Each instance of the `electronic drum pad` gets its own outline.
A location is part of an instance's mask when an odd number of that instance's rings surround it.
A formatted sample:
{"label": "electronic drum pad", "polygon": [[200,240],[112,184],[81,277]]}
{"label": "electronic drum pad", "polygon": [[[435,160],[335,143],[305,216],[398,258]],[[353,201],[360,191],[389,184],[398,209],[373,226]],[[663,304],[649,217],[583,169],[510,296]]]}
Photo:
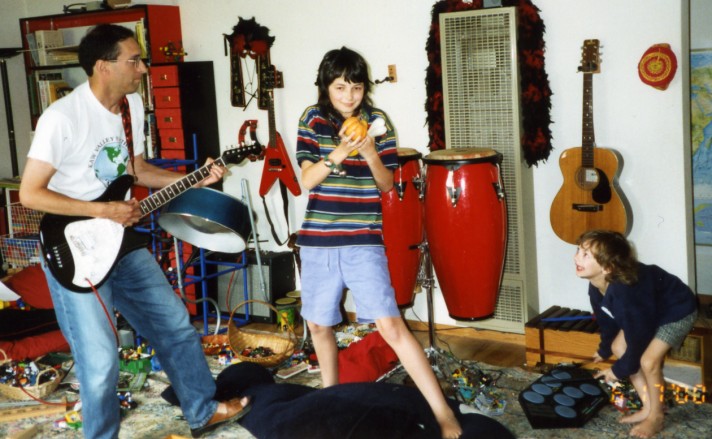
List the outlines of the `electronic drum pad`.
{"label": "electronic drum pad", "polygon": [[575,428],[581,427],[599,411],[609,400],[609,395],[600,382],[594,378],[589,370],[578,368],[567,367],[554,369],[531,384],[519,394],[519,402],[525,413],[533,429]]}

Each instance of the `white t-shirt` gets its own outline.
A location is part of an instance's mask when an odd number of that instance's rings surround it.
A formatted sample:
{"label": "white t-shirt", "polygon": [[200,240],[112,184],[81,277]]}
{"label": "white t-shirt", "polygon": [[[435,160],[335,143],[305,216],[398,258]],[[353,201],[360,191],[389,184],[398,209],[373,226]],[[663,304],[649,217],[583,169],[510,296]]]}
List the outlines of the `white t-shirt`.
{"label": "white t-shirt", "polygon": [[[129,157],[121,114],[113,114],[100,103],[91,90],[87,81],[67,96],[58,100],[44,111],[37,124],[34,138],[27,157],[50,163],[57,171],[49,181],[49,189],[79,200],[93,200],[99,197],[113,180],[127,172]],[[144,110],[141,96],[135,93],[127,96],[131,113],[134,154],[139,156],[144,151]]]}

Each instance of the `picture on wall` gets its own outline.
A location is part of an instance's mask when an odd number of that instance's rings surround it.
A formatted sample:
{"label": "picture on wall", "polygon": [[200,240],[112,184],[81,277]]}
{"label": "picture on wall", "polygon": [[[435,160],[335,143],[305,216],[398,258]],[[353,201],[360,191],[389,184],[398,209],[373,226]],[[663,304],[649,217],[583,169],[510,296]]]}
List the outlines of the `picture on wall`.
{"label": "picture on wall", "polygon": [[693,155],[693,181],[695,241],[698,245],[712,245],[712,49],[692,50],[690,63],[691,75],[690,85],[691,91],[691,144]]}

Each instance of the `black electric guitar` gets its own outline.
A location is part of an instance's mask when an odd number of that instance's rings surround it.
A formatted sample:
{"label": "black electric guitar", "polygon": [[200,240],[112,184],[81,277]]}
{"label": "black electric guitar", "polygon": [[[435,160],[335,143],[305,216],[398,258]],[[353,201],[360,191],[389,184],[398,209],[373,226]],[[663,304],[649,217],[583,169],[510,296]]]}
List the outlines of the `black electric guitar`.
{"label": "black electric guitar", "polygon": [[[41,248],[50,270],[61,285],[70,290],[83,293],[90,292],[93,287],[99,287],[106,279],[119,259],[128,252],[146,245],[146,236],[109,219],[60,215],[46,213],[40,221],[39,231]],[[225,166],[230,163],[236,164],[242,162],[248,155],[260,153],[259,146],[250,145],[227,150],[215,161],[202,167],[140,201],[141,214],[145,216],[168,203],[209,176],[211,167],[215,164]],[[95,202],[123,201],[126,194],[135,182],[132,175],[123,175],[112,182],[104,193]]]}
{"label": "black electric guitar", "polygon": [[582,53],[582,59],[579,71],[583,72],[583,91],[582,146],[568,149],[561,154],[559,162],[564,179],[563,184],[552,204],[550,212],[550,221],[553,229],[557,236],[566,242],[574,244],[582,233],[595,229],[602,229],[627,233],[627,214],[625,206],[615,187],[614,180],[618,172],[618,154],[610,149],[595,147],[593,116],[593,88],[592,73],[600,73],[599,40],[585,40]]}

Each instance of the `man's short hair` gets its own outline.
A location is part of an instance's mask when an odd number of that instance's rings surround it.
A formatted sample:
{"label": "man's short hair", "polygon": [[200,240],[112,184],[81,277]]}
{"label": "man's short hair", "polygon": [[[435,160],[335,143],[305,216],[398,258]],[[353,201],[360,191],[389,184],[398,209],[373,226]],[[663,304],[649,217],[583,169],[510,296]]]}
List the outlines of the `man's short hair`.
{"label": "man's short hair", "polygon": [[114,24],[101,24],[91,28],[82,39],[79,46],[78,53],[79,63],[88,76],[93,76],[93,68],[97,60],[115,60],[119,54],[120,50],[118,43],[127,39],[134,38],[134,33],[130,29]]}

